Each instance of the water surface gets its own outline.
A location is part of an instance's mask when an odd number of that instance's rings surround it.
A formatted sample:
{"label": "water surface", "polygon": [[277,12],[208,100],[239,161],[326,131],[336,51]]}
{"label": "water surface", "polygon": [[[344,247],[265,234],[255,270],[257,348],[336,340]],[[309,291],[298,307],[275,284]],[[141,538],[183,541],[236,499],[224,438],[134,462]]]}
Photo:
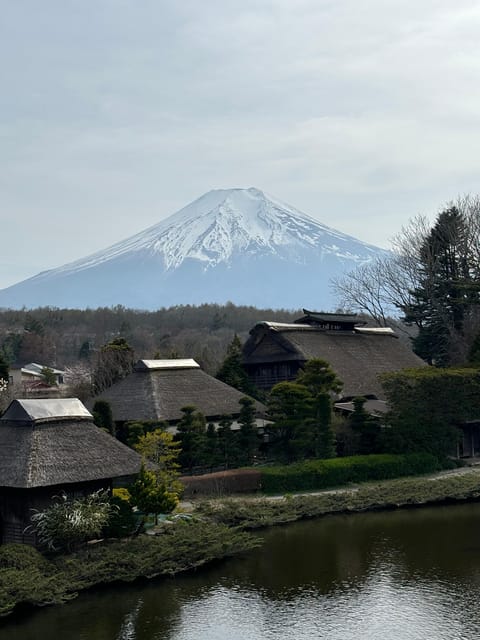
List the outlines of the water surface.
{"label": "water surface", "polygon": [[264,543],[261,549],[185,576],[99,590],[83,595],[67,605],[37,610],[32,614],[8,620],[0,627],[0,640],[271,640],[275,639],[308,640],[319,638],[331,640],[477,640],[480,636],[480,503],[390,512],[337,516],[279,527],[261,533]]}

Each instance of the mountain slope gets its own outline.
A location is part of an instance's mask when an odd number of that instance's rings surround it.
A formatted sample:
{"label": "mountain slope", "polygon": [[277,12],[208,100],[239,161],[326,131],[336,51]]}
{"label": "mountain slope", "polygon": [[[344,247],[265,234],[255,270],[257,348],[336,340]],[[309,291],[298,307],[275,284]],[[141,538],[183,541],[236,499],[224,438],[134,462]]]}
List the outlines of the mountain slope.
{"label": "mountain slope", "polygon": [[383,251],[330,228],[254,188],[211,191],[166,219],[144,231],[95,254],[40,274],[0,291],[0,307],[22,307],[51,306],[79,308],[118,305],[149,309],[178,304],[199,304],[205,302],[231,302],[261,306],[298,308],[304,306],[327,310],[333,303],[329,289],[329,281],[331,277],[369,261]]}

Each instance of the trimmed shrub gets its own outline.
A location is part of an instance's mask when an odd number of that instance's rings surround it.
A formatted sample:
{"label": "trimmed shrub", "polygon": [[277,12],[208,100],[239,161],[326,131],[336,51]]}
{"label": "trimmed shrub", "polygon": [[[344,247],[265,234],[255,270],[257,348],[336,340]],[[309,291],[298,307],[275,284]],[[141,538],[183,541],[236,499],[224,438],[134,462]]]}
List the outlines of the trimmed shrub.
{"label": "trimmed shrub", "polygon": [[425,453],[403,455],[383,454],[347,457],[324,460],[310,460],[285,466],[279,466],[262,469],[262,490],[267,493],[282,493],[294,491],[317,490],[373,480],[382,480],[411,475],[431,473],[440,469],[441,465],[435,456]]}

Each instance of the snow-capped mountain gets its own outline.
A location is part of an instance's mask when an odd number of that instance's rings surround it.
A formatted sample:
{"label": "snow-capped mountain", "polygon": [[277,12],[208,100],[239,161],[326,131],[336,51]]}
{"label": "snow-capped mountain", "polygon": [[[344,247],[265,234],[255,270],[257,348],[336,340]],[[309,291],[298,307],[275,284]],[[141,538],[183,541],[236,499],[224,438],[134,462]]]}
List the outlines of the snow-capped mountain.
{"label": "snow-capped mountain", "polygon": [[327,310],[334,304],[329,288],[329,280],[334,276],[371,260],[384,251],[326,226],[255,188],[211,191],[164,220],[148,229],[93,255],[42,273],[0,291],[0,307],[22,307],[51,306],[79,308],[118,305],[148,309],[177,304],[197,304],[208,302],[246,304],[264,307],[291,308],[310,307]]}

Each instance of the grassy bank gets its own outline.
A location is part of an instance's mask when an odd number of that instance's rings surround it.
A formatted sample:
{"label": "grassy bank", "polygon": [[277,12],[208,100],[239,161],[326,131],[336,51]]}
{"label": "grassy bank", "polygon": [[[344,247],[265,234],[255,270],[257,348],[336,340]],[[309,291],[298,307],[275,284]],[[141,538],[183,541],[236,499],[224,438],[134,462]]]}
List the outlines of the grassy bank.
{"label": "grassy bank", "polygon": [[158,576],[171,576],[183,571],[194,569],[211,561],[243,552],[256,546],[259,542],[250,536],[221,524],[193,521],[187,522],[179,521],[169,527],[165,534],[157,536],[144,535],[129,540],[103,542],[85,547],[72,554],[46,557],[33,548],[26,545],[5,545],[0,548],[0,615],[8,615],[17,605],[28,604],[40,606],[65,602],[75,597],[81,591],[93,586],[117,582],[129,582],[139,578],[150,578]]}
{"label": "grassy bank", "polygon": [[203,501],[196,505],[195,514],[199,517],[188,521],[177,521],[158,536],[142,535],[136,538],[118,541],[107,541],[87,546],[71,554],[45,557],[36,550],[25,545],[5,545],[0,548],[0,615],[8,615],[17,605],[26,604],[39,606],[65,602],[75,597],[80,591],[99,585],[160,576],[169,576],[204,565],[209,562],[249,550],[259,544],[258,539],[246,531],[336,513],[346,513],[440,503],[478,500],[480,496],[480,469],[468,469],[437,476],[409,478],[366,483],[353,487],[295,496],[236,498]]}
{"label": "grassy bank", "polygon": [[432,477],[421,477],[390,480],[374,483],[366,483],[354,488],[342,489],[298,496],[286,496],[274,499],[265,497],[249,499],[233,498],[200,502],[197,508],[198,513],[216,522],[249,530],[337,513],[352,513],[364,511],[415,506],[437,503],[476,500],[480,498],[480,470],[469,470],[461,473]]}

